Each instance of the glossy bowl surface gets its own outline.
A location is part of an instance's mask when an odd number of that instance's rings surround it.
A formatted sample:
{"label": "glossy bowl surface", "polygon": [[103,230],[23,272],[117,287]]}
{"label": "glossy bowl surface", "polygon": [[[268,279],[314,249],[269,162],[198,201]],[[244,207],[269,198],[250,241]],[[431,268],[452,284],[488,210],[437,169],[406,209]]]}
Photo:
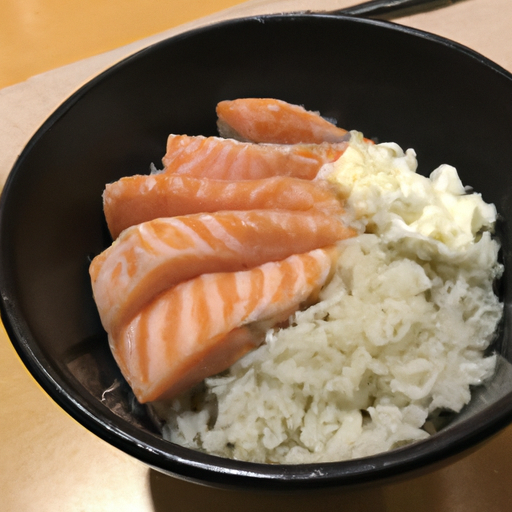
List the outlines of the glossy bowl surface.
{"label": "glossy bowl surface", "polygon": [[61,105],[37,132],[18,159],[3,191],[0,208],[0,280],[2,319],[23,362],[49,395],[65,410],[93,433],[151,466],[178,477],[215,486],[275,490],[308,489],[376,482],[449,461],[494,434],[512,420],[510,305],[510,273],[506,271],[499,289],[505,304],[505,318],[493,347],[500,355],[495,378],[475,392],[472,402],[449,426],[426,441],[373,457],[336,463],[291,466],[254,464],[218,458],[164,442],[141,407],[135,405],[108,349],[92,297],[87,270],[90,259],[110,243],[103,218],[101,197],[104,185],[125,175],[148,172],[150,163],[160,164],[168,133],[216,135],[215,105],[219,100],[253,96],[279,98],[335,118],[342,127],[362,131],[366,136],[416,149],[422,173],[428,174],[441,163],[453,164],[464,182],[483,194],[484,200],[495,203],[501,216],[497,231],[503,245],[502,255],[506,268],[511,268],[509,251],[512,185],[510,142],[512,135],[512,75],[465,47],[435,36],[386,22],[322,15],[272,16],[240,19],[202,28],[153,45],[116,65],[87,84]]}

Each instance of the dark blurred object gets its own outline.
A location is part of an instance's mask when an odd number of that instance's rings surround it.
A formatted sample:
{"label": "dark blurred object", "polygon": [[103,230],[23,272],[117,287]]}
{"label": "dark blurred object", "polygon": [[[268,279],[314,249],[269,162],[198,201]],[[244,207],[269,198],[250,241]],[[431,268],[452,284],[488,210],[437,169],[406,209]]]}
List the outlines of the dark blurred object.
{"label": "dark blurred object", "polygon": [[328,14],[339,14],[364,17],[376,19],[390,20],[405,16],[412,15],[433,10],[451,5],[462,0],[371,0],[351,7],[329,11]]}

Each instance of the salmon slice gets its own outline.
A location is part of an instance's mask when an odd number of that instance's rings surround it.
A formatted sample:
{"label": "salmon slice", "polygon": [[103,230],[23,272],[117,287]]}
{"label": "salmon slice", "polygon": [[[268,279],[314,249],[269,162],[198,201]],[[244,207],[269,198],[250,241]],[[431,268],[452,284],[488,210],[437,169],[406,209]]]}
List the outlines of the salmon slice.
{"label": "salmon slice", "polygon": [[300,106],[291,104],[281,100],[266,98],[241,98],[241,99],[221,101],[217,106],[218,125],[219,134],[224,137],[259,143],[289,144],[306,143],[314,143],[318,144],[323,142],[336,143],[348,140],[349,136],[348,132],[323,118],[316,112],[308,111]]}
{"label": "salmon slice", "polygon": [[315,209],[334,215],[342,215],[343,209],[334,189],[323,181],[312,181],[280,176],[258,180],[225,181],[191,177],[183,175],[169,175],[164,173],[149,176],[141,175],[126,177],[106,186],[103,196],[104,214],[113,239],[117,238],[120,232],[131,226],[161,217],[170,217],[200,213],[210,213],[223,210],[280,209],[305,211]]}
{"label": "salmon slice", "polygon": [[252,210],[219,212],[158,219],[133,226],[123,231],[117,240],[91,262],[89,269],[94,296],[104,328],[109,334],[114,334],[121,325],[130,320],[147,303],[159,293],[179,283],[205,273],[245,270],[270,261],[278,261],[290,256],[330,245],[356,234],[353,230],[345,227],[341,220],[318,211],[292,212],[281,210]]}
{"label": "salmon slice", "polygon": [[260,179],[278,176],[288,176],[310,180],[316,177],[322,165],[335,161],[342,155],[347,146],[347,142],[336,143],[283,145],[275,144],[254,144],[216,137],[177,135],[168,136],[166,153],[162,160],[165,174],[182,174],[194,177],[228,180]]}
{"label": "salmon slice", "polygon": [[312,295],[316,294],[329,277],[334,258],[331,251],[319,249],[305,254],[294,255],[282,261],[267,263],[247,271],[205,274],[178,285],[160,294],[147,305],[117,335],[109,338],[111,349],[120,368],[138,400],[144,402],[170,399],[208,377],[226,369],[241,357],[264,341],[266,330],[276,323],[284,320]]}

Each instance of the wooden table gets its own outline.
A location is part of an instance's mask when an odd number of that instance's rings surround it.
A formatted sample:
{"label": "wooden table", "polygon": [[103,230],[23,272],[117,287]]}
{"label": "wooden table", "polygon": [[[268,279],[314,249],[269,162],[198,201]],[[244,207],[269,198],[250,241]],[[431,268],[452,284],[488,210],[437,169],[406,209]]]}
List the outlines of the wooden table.
{"label": "wooden table", "polygon": [[[70,512],[218,511],[245,510],[285,511],[334,510],[388,512],[408,511],[499,512],[512,510],[512,426],[506,429],[478,450],[452,465],[406,481],[362,490],[328,492],[321,496],[282,496],[216,490],[181,481],[156,472],[97,438],[68,416],[42,391],[22,365],[0,325],[0,510],[8,512],[57,511]],[[242,15],[312,8],[330,8],[350,6],[355,0],[289,0],[277,1],[253,0],[244,4],[236,0],[120,0],[76,2],[61,0],[0,0],[0,146],[0,187],[17,155],[32,133],[60,102],[87,79],[118,59],[143,46],[184,29],[211,21]],[[467,0],[444,9],[400,19],[397,22],[445,36],[467,45],[512,71],[512,0]]]}

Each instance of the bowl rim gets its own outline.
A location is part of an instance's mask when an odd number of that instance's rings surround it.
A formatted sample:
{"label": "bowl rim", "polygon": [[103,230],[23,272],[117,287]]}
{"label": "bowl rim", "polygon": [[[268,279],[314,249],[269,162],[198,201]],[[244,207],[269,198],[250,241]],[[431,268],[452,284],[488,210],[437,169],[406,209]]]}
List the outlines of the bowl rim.
{"label": "bowl rim", "polygon": [[272,14],[238,17],[194,28],[151,44],[120,60],[87,81],[62,102],[37,129],[23,149],[8,176],[0,197],[0,311],[2,320],[11,342],[23,363],[40,386],[59,406],[88,430],[119,449],[156,469],[182,479],[220,487],[284,490],[308,489],[359,484],[402,475],[420,467],[427,467],[451,458],[495,434],[512,421],[512,393],[507,394],[473,417],[486,422],[477,421],[478,426],[469,428],[462,423],[454,425],[425,440],[387,452],[368,457],[328,463],[288,464],[265,464],[227,459],[169,443],[152,434],[141,431],[109,410],[99,402],[92,407],[84,400],[73,396],[73,389],[49,363],[37,345],[36,338],[20,314],[13,293],[13,283],[8,271],[10,258],[6,253],[4,240],[7,221],[5,212],[10,196],[9,190],[13,187],[25,159],[41,137],[87,93],[121,68],[168,44],[206,32],[221,30],[227,26],[269,22],[292,23],[296,19],[322,19],[377,26],[393,31],[424,39],[470,57],[482,65],[512,81],[512,74],[483,55],[459,43],[425,31],[387,21],[362,18],[348,15],[304,12],[287,14]]}

